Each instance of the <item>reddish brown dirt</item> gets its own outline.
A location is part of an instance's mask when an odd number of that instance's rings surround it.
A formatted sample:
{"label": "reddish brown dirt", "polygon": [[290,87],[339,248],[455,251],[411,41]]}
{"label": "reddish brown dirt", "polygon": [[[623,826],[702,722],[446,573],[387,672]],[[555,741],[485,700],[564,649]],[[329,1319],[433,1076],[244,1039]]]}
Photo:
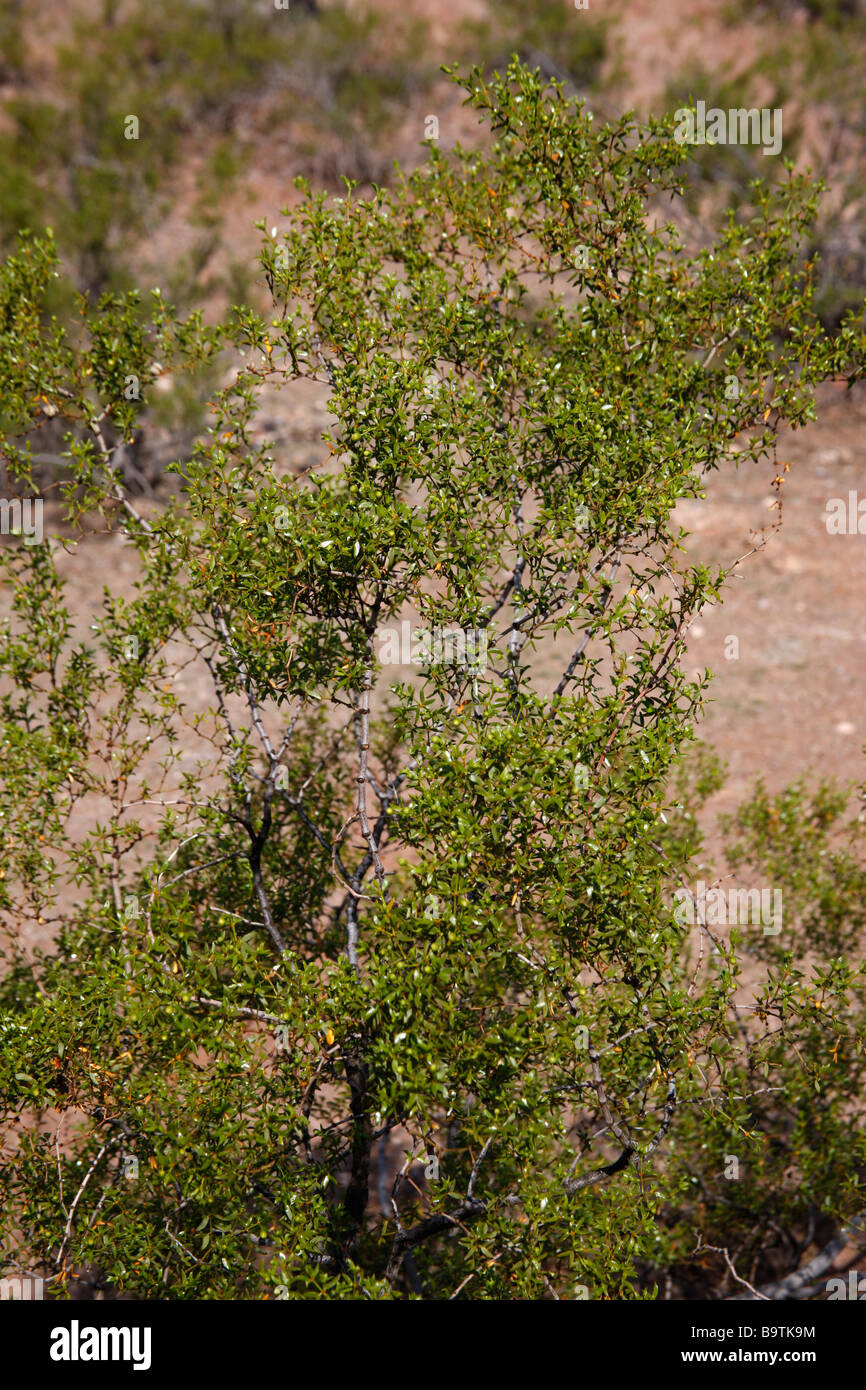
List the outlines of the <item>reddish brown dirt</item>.
{"label": "reddish brown dirt", "polygon": [[[866,394],[861,387],[847,393],[831,387],[820,393],[818,422],[786,438],[778,456],[792,465],[785,487],[781,528],[768,534],[764,549],[746,560],[728,587],[724,604],[707,610],[691,629],[690,653],[697,667],[709,666],[718,673],[703,733],[731,765],[729,781],[715,799],[715,807],[728,809],[759,773],[773,789],[804,771],[846,779],[866,775],[862,754],[866,733],[863,687],[866,673],[866,535],[829,535],[826,508],[830,498],[847,498],[851,489],[864,496],[862,447]],[[772,517],[771,471],[749,466],[711,481],[706,502],[684,504],[679,511],[694,537],[690,550],[700,560],[719,561],[749,549],[753,534]],[[739,658],[725,659],[726,638],[738,638]]]}

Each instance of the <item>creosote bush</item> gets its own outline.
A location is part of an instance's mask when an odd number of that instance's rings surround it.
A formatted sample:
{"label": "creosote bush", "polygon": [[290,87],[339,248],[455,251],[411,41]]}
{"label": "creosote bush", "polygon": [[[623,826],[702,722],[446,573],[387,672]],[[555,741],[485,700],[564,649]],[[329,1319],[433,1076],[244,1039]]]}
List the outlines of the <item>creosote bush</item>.
{"label": "creosote bush", "polygon": [[[272,304],[266,316],[241,305],[220,333],[179,318],[156,295],[150,323],[122,296],[88,310],[86,337],[70,339],[40,311],[56,264],[50,241],[25,237],[0,277],[3,451],[26,489],[29,432],[46,411],[70,423],[62,490],[68,526],[100,512],[113,538],[5,545],[2,712],[5,968],[2,981],[3,1245],[8,1270],[43,1271],[58,1298],[83,1269],[138,1297],[594,1298],[715,1297],[730,1289],[722,1246],[754,1281],[791,1271],[813,1238],[856,1215],[866,1155],[857,1087],[864,1061],[864,972],[852,962],[851,913],[863,874],[853,849],[830,884],[819,856],[843,811],[828,792],[811,810],[795,789],[773,814],[763,791],[732,830],[734,859],[768,865],[798,907],[772,938],[756,922],[726,934],[677,910],[701,845],[694,811],[718,780],[710,763],[685,776],[706,685],[683,670],[686,629],[703,605],[721,600],[726,573],[690,563],[672,510],[722,468],[765,464],[781,494],[780,430],[811,418],[813,386],[829,377],[862,375],[863,339],[852,319],[830,341],[810,310],[812,268],[795,254],[814,217],[816,190],[791,170],[718,228],[711,246],[690,255],[664,215],[687,175],[672,121],[605,125],[515,61],[505,76],[464,78],[467,99],[492,131],[487,153],[435,150],[413,175],[367,198],[305,195],[284,237],[265,234],[261,261]],[[134,429],[159,373],[197,367],[221,352],[236,368],[195,451],[176,465],[183,491],[164,508],[139,513],[123,489],[112,444]],[[298,474],[254,430],[260,395],[307,382],[329,396],[321,462]],[[107,588],[90,633],[75,626],[63,594],[68,573],[125,535],[141,571],[132,598]],[[381,636],[402,627],[473,635],[475,659],[386,665]],[[804,858],[786,857],[780,817],[804,840]],[[123,394],[130,372],[142,379],[140,400]]]}

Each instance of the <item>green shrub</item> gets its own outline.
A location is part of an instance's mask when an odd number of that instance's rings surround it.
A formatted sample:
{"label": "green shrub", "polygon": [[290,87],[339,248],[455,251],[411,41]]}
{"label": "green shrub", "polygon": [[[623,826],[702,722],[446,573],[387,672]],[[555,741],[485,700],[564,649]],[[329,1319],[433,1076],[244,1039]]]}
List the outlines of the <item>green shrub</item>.
{"label": "green shrub", "polygon": [[[782,428],[810,417],[813,385],[831,375],[862,375],[863,343],[852,322],[830,343],[811,314],[809,272],[795,258],[814,217],[814,190],[792,172],[694,256],[647,208],[681,192],[683,155],[672,122],[604,126],[516,61],[504,79],[472,71],[463,85],[495,138],[488,154],[435,151],[417,173],[367,198],[305,195],[284,238],[266,235],[262,258],[273,300],[266,316],[241,305],[223,338],[153,302],[153,324],[117,296],[88,312],[85,343],[43,323],[41,299],[55,264],[50,246],[28,238],[0,274],[0,354],[6,454],[27,482],[22,432],[47,409],[70,421],[66,491],[70,523],[97,509],[136,545],[142,576],[132,597],[108,587],[89,636],[74,630],[53,543],[8,545],[2,693],[5,973],[2,983],[3,1233],[9,1267],[42,1270],[59,1296],[82,1268],[143,1297],[651,1298],[667,1276],[677,1292],[717,1293],[694,1237],[724,1230],[728,1158],[744,1165],[735,1228],[757,1280],[798,1257],[815,1211],[832,1224],[857,1211],[866,1148],[856,1092],[864,1034],[862,967],[848,960],[857,869],[819,897],[821,933],[807,941],[793,919],[744,980],[740,948],[685,920],[676,894],[701,849],[693,808],[719,778],[705,759],[688,794],[671,782],[694,733],[706,680],[690,680],[682,659],[689,620],[720,595],[725,575],[688,562],[672,512],[680,498],[701,496],[706,470],[768,457]],[[184,490],[172,505],[141,518],[123,490],[117,456],[162,372],[211,360],[221,342],[234,345],[238,375],[214,400],[210,434],[178,467]],[[255,432],[258,398],[303,380],[329,392],[329,423],[318,465],[295,472]],[[404,624],[465,639],[400,671],[390,644]],[[762,800],[743,820],[745,847],[781,876],[799,872],[766,837],[771,814]],[[790,810],[813,867],[837,803],[822,797],[818,811]],[[129,373],[141,378],[141,402],[124,399]]]}

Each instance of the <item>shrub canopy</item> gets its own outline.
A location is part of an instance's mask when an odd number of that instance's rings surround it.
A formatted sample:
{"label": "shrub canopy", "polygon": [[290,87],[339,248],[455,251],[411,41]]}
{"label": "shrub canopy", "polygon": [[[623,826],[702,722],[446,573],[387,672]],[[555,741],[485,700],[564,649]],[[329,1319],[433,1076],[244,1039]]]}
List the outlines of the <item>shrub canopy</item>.
{"label": "shrub canopy", "polygon": [[[693,810],[717,782],[710,761],[682,774],[706,686],[682,668],[687,627],[703,605],[720,600],[726,572],[689,563],[674,506],[703,494],[709,471],[768,460],[781,497],[780,430],[811,418],[813,386],[829,376],[859,377],[863,342],[851,320],[831,342],[810,311],[811,266],[797,257],[815,210],[816,189],[789,169],[692,253],[676,226],[685,160],[670,121],[597,126],[590,111],[516,62],[502,78],[471,72],[463,85],[491,133],[482,151],[439,151],[391,190],[330,200],[304,189],[286,235],[263,238],[268,311],[242,306],[220,331],[179,319],[155,292],[149,323],[134,295],[81,304],[83,333],[46,320],[41,308],[56,267],[51,240],[25,237],[0,274],[3,453],[26,489],[40,420],[64,419],[63,538],[7,547],[2,703],[4,867],[0,893],[8,937],[2,995],[5,1242],[10,1269],[44,1269],[60,1294],[83,1268],[140,1297],[652,1297],[665,1277],[677,1292],[710,1297],[726,1266],[694,1256],[695,1239],[739,1249],[753,1278],[795,1261],[814,1223],[853,1215],[865,1153],[855,1098],[863,1067],[863,975],[850,961],[850,910],[863,880],[856,847],[832,848],[846,798],[794,788],[774,818],[765,792],[731,829],[741,858],[772,869],[774,887],[796,882],[800,910],[773,936],[755,923],[729,939],[676,909],[700,841]],[[125,493],[119,458],[160,377],[218,359],[232,369],[170,505],[139,511]],[[296,390],[327,394],[328,426],[315,467],[277,458],[258,424],[259,403]],[[88,633],[64,597],[75,566],[100,564],[121,535],[136,548],[141,576],[132,597],[108,585]],[[426,662],[394,665],[404,626],[428,633]],[[785,856],[776,837],[783,812],[802,837],[803,857]]]}

